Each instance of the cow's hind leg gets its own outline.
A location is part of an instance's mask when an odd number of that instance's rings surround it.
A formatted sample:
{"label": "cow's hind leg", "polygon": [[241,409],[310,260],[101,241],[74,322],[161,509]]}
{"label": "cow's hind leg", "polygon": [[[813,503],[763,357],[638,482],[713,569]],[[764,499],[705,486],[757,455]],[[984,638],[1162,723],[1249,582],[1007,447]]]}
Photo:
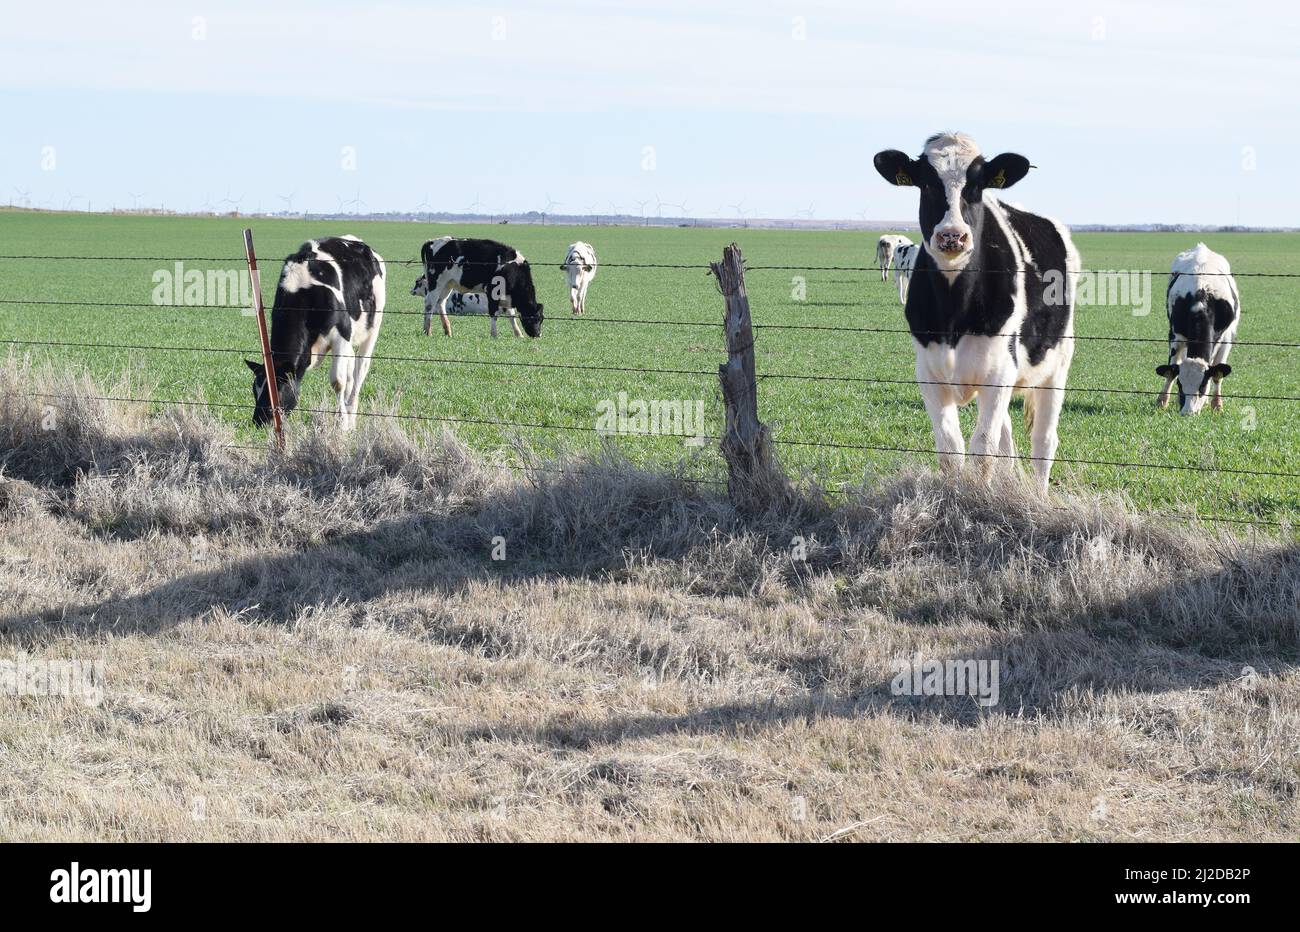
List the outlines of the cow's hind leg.
{"label": "cow's hind leg", "polygon": [[376,315],[374,326],[367,337],[357,349],[353,370],[352,379],[347,397],[346,406],[350,420],[355,426],[359,403],[359,395],[368,374],[368,370],[371,364],[371,355],[378,336],[379,316]]}
{"label": "cow's hind leg", "polygon": [[333,357],[331,368],[331,383],[336,393],[342,430],[350,430],[353,424],[348,402],[353,389],[354,369],[354,351],[348,339],[336,333],[331,340],[331,349]]}

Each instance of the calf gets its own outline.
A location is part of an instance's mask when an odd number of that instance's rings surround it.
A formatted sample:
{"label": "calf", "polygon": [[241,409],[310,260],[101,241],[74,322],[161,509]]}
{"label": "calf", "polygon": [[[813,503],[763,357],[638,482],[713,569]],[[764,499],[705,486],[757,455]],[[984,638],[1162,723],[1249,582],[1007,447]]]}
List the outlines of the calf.
{"label": "calf", "polygon": [[920,251],[920,247],[910,242],[897,248],[893,257],[893,264],[900,302],[905,306],[911,279],[917,257]]}
{"label": "calf", "polygon": [[587,289],[597,270],[597,262],[594,248],[588,243],[579,241],[570,245],[561,269],[565,271],[570,289],[572,313],[576,315],[584,315]]}
{"label": "calf", "polygon": [[1240,320],[1240,301],[1228,260],[1202,244],[1180,253],[1173,261],[1167,292],[1167,310],[1169,321],[1169,362],[1155,370],[1167,380],[1157,400],[1161,409],[1168,405],[1172,383],[1177,380],[1181,415],[1197,414],[1204,406],[1212,384],[1213,392],[1212,409],[1222,410],[1221,382],[1232,370],[1227,361]]}
{"label": "calf", "polygon": [[880,270],[882,283],[887,281],[889,267],[897,250],[905,245],[911,245],[910,240],[906,237],[898,235],[886,234],[879,238],[876,251],[876,255]]}
{"label": "calf", "polygon": [[[371,354],[379,333],[386,296],[386,268],[383,258],[353,235],[310,240],[284,261],[273,305],[270,338],[279,403],[286,415],[298,405],[300,380],[326,354],[332,352],[331,381],[338,398],[340,422],[345,431],[355,425],[359,395],[371,362]],[[245,360],[253,373],[254,423],[261,427],[273,419],[264,363]]]}
{"label": "calf", "polygon": [[448,236],[426,242],[421,251],[426,286],[424,325],[424,333],[429,336],[435,306],[440,316],[445,334],[451,336],[451,327],[446,308],[447,299],[454,292],[485,295],[491,320],[491,336],[497,337],[497,315],[502,308],[506,309],[516,336],[520,336],[520,320],[529,338],[539,337],[543,318],[543,305],[537,301],[529,262],[513,248],[495,241],[480,239],[459,239]]}
{"label": "calf", "polygon": [[[453,292],[448,301],[449,314],[479,314],[487,312],[487,304],[485,295],[474,293],[468,293]],[[424,297],[427,293],[427,282],[425,277],[422,273],[416,280],[410,291],[410,295]]]}
{"label": "calf", "polygon": [[881,151],[873,158],[876,169],[890,184],[919,187],[922,246],[913,265],[917,283],[907,289],[905,313],[916,351],[916,375],[932,424],[941,465],[950,470],[961,466],[965,452],[957,409],[977,396],[979,412],[970,445],[973,456],[1015,457],[1008,405],[1014,393],[1024,393],[1037,483],[1045,491],[1058,443],[1057,426],[1073,350],[1073,303],[1080,262],[1067,229],[1059,223],[995,199],[985,192],[1010,187],[1026,175],[1031,166],[1022,155],[1007,153],[985,160],[972,137],[946,133],[932,136],[915,159],[898,150]]}

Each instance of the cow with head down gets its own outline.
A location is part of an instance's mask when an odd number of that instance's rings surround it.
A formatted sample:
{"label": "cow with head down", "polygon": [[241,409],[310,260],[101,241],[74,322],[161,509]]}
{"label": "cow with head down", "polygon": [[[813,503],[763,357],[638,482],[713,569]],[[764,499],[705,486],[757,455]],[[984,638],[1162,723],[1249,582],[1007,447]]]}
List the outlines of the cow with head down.
{"label": "cow with head down", "polygon": [[[509,317],[516,336],[521,336],[520,323],[530,338],[539,338],[543,319],[543,304],[537,300],[529,262],[516,249],[495,241],[480,239],[462,239],[446,236],[425,243],[421,250],[425,299],[424,334],[430,335],[433,312],[438,311],[446,335],[451,337],[451,327],[446,308],[448,298],[454,293],[483,295],[487,302],[492,338],[497,336],[497,314],[504,309]],[[417,293],[421,286],[418,280],[412,293]]]}
{"label": "cow with head down", "polygon": [[1240,320],[1240,299],[1227,259],[1202,243],[1179,254],[1173,261],[1167,292],[1167,310],[1169,321],[1169,362],[1156,368],[1156,373],[1166,379],[1157,403],[1162,409],[1168,405],[1173,382],[1178,382],[1180,414],[1188,415],[1198,414],[1212,394],[1211,408],[1222,411],[1221,382],[1232,370],[1227,361]]}

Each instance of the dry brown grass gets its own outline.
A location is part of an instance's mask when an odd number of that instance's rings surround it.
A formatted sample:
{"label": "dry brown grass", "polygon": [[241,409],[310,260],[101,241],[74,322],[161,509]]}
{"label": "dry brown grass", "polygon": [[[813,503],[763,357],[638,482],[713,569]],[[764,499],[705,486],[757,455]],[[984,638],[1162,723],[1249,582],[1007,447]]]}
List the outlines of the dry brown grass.
{"label": "dry brown grass", "polygon": [[[103,659],[105,696],[96,707],[59,697],[0,696],[0,839],[846,839],[1294,839],[1300,778],[1300,549],[1158,524],[1095,497],[1057,495],[1044,504],[1013,482],[950,485],[918,471],[832,505],[807,489],[783,510],[742,521],[719,495],[612,460],[560,463],[583,476],[496,470],[447,435],[413,436],[379,421],[345,442],[302,427],[283,458],[224,449],[229,429],[188,412],[156,415],[93,400],[90,385],[8,362],[0,381],[0,658]],[[1000,660],[1001,704],[988,710],[960,697],[918,699],[891,694],[892,663],[909,655]],[[59,395],[56,430],[45,431],[36,390]],[[507,561],[490,560],[491,537],[507,538]],[[809,541],[807,561],[791,560],[792,537]]]}

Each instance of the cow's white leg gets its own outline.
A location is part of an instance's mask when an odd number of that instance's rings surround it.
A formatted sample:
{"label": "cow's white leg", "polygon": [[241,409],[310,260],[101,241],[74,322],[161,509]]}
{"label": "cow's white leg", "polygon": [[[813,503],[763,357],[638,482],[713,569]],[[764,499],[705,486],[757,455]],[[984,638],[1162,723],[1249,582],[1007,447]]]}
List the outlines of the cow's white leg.
{"label": "cow's white leg", "polygon": [[998,382],[998,387],[985,386],[979,389],[977,394],[978,414],[976,426],[971,438],[970,449],[972,456],[978,456],[979,472],[985,478],[1002,462],[999,457],[1003,444],[1004,432],[1009,435],[1010,429],[1008,406],[1013,391],[1010,387],[1002,387],[1001,376],[995,372],[991,374],[991,381]]}
{"label": "cow's white leg", "polygon": [[928,384],[919,386],[925,406],[932,422],[939,464],[944,472],[951,475],[959,472],[964,460],[964,441],[961,431],[957,407],[946,387]]}
{"label": "cow's white leg", "polygon": [[331,349],[333,357],[331,367],[331,383],[336,393],[342,430],[349,430],[352,426],[348,402],[352,388],[354,372],[354,351],[348,340],[335,333],[331,340]]}
{"label": "cow's white leg", "polygon": [[570,289],[571,313],[575,315],[580,314],[580,308],[579,287],[571,284]]}
{"label": "cow's white leg", "polygon": [[[1211,402],[1212,410],[1223,411],[1222,388],[1222,377],[1213,379],[1213,393]],[[1226,340],[1221,343],[1215,355],[1214,364],[1227,363],[1232,343]]]}
{"label": "cow's white leg", "polygon": [[347,409],[351,421],[355,426],[359,402],[359,396],[367,376],[371,361],[371,355],[378,336],[379,323],[380,317],[376,315],[374,327],[363,342],[357,347],[353,370],[352,380],[347,398]]}
{"label": "cow's white leg", "polygon": [[452,292],[451,284],[446,284],[440,290],[427,292],[425,300],[424,331],[426,336],[431,335],[432,312],[435,307],[440,317],[445,336],[451,337],[451,326],[446,307],[446,303]]}
{"label": "cow's white leg", "polygon": [[579,291],[579,315],[585,315],[586,305],[586,300],[590,279],[589,277],[584,277],[581,283]]}
{"label": "cow's white leg", "polygon": [[1172,386],[1177,379],[1177,367],[1181,362],[1185,352],[1185,344],[1181,341],[1173,341],[1170,347],[1170,364],[1175,367],[1175,374],[1166,378],[1166,382],[1157,399],[1157,406],[1163,409],[1168,406],[1170,399]]}
{"label": "cow's white leg", "polygon": [[1063,390],[1066,375],[1060,374],[1039,388],[1029,390],[1036,394],[1033,410],[1034,420],[1031,430],[1031,451],[1036,481],[1040,491],[1046,493],[1054,459],[1058,446],[1057,428],[1065,394]]}
{"label": "cow's white leg", "polygon": [[1009,468],[1015,464],[1016,450],[1011,419],[1009,412],[1002,420],[1002,426],[1001,435],[998,446],[998,452]]}
{"label": "cow's white leg", "polygon": [[522,337],[523,333],[520,326],[516,310],[512,306],[507,308],[507,313],[510,320],[515,337]]}

